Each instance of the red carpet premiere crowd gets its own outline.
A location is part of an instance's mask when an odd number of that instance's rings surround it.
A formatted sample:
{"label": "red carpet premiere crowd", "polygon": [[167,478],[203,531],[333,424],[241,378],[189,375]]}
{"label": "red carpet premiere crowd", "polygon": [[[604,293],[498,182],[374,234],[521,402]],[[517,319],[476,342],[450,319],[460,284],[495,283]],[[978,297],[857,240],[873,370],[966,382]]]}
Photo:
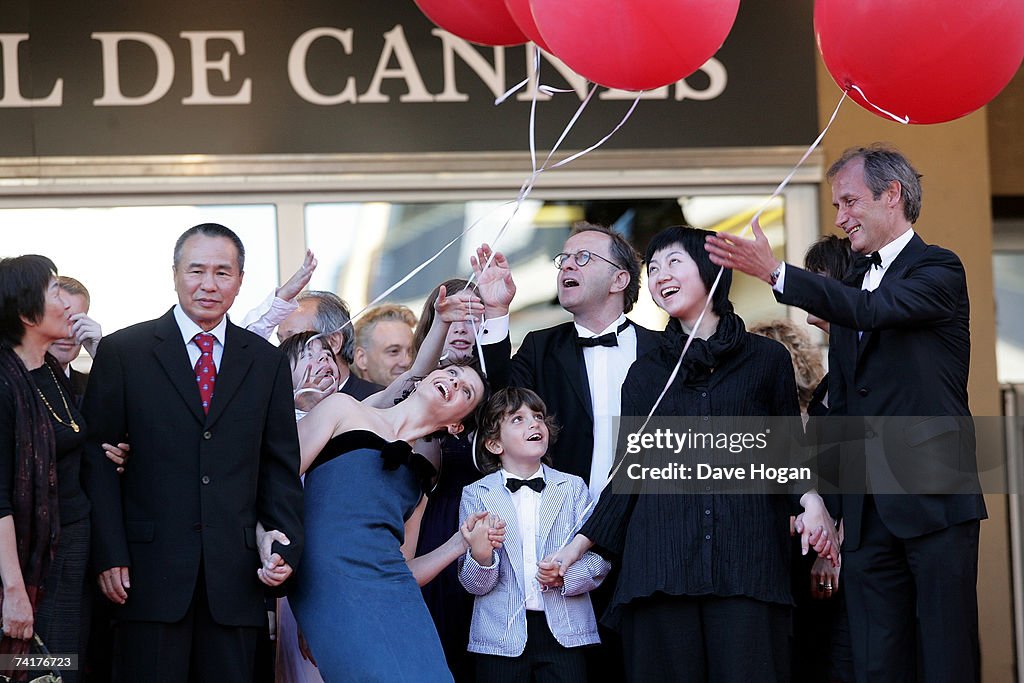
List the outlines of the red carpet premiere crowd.
{"label": "red carpet premiere crowd", "polygon": [[[680,225],[661,228],[640,255],[623,235],[599,224],[577,223],[555,260],[558,301],[573,320],[528,334],[513,354],[508,315],[517,289],[508,259],[484,243],[471,259],[472,281],[450,278],[432,292],[418,317],[405,306],[384,303],[357,316],[332,292],[306,290],[317,261],[310,252],[296,273],[238,325],[226,316],[244,280],[245,247],[229,227],[207,222],[184,231],[170,255],[177,302],[160,317],[105,335],[89,314],[89,291],[43,255],[0,258],[0,575],[3,655],[78,654],[78,667],[61,671],[64,682],[445,681],[971,682],[981,679],[976,592],[979,522],[987,516],[975,474],[974,433],[962,425],[968,409],[969,309],[965,272],[955,253],[924,242],[914,229],[922,205],[921,176],[897,150],[877,145],[847,150],[828,170],[840,236],[824,236],[807,252],[804,267],[779,261],[755,220],[751,240]],[[827,417],[915,416],[898,456],[913,459],[953,453],[966,475],[957,493],[920,494],[809,486],[790,495],[719,492],[651,493],[618,485],[627,434],[617,432],[618,416],[802,418],[807,429]],[[802,328],[785,319],[747,327],[728,298],[735,271],[763,280],[780,303],[802,309],[829,337],[827,376],[820,352]],[[840,470],[886,454],[886,435],[846,442],[826,460]],[[639,296],[643,267],[651,297],[670,319],[664,331],[649,330],[627,318]],[[88,377],[70,366],[83,348],[93,359]],[[2,674],[23,682],[40,674],[12,668]]]}

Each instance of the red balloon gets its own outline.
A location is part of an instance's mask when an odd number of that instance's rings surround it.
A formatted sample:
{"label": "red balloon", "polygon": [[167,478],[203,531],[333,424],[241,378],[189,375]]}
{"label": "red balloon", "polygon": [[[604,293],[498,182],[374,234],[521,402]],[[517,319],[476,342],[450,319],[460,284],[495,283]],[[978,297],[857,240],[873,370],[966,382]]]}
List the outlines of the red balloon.
{"label": "red balloon", "polygon": [[516,23],[523,33],[532,41],[545,51],[550,53],[551,51],[542,37],[534,19],[532,9],[530,4],[530,0],[505,0],[506,7]]}
{"label": "red balloon", "polygon": [[670,84],[693,73],[718,51],[731,29],[739,7],[739,0],[530,0],[535,21],[551,52],[579,74],[594,82],[608,87],[629,90],[646,90]]}
{"label": "red balloon", "polygon": [[520,29],[506,7],[503,0],[414,0],[423,13],[433,22],[443,29],[470,42],[491,46],[505,46],[523,44],[529,39]]}
{"label": "red balloon", "polygon": [[[977,110],[993,99],[1016,74],[1024,57],[1024,2],[1019,0],[815,0],[814,22],[819,50],[832,77],[860,106],[884,118],[889,118],[880,108],[909,123],[924,124],[950,121]],[[862,97],[852,86],[864,91]]]}

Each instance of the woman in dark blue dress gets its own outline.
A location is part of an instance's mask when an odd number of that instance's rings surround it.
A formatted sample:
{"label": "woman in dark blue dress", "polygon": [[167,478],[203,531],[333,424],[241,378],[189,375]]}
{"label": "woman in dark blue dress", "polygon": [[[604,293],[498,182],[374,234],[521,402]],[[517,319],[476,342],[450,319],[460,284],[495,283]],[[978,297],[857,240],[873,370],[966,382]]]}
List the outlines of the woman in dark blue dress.
{"label": "woman in dark blue dress", "polygon": [[[461,433],[464,420],[484,398],[485,384],[477,372],[468,366],[453,365],[427,374],[404,401],[387,408],[340,394],[325,399],[298,424],[305,481],[305,548],[302,565],[290,598],[295,615],[325,680],[424,681],[452,681],[441,645],[421,595],[416,576],[402,554],[406,523],[435,470],[426,460],[412,452],[412,442],[438,432]],[[462,545],[449,553],[444,547],[426,557],[414,559],[432,573],[462,552]],[[447,329],[445,324],[431,347],[435,364]],[[444,305],[442,293],[438,307],[439,316]],[[480,524],[476,531],[486,533],[486,525]]]}

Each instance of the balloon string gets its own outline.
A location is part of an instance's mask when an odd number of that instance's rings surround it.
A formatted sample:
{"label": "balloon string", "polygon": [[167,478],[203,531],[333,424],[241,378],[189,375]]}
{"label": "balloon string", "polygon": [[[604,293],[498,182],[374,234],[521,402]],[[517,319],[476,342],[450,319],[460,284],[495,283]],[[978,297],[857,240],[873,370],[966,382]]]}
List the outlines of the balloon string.
{"label": "balloon string", "polygon": [[909,114],[901,117],[876,105],[869,100],[861,88],[854,84],[851,84],[847,90],[852,89],[858,92],[865,102],[878,111],[898,122],[904,124],[910,124],[910,119]]}
{"label": "balloon string", "polygon": [[[779,196],[795,175],[797,171],[819,145],[835,120],[841,107],[848,96],[848,92],[844,91],[829,120],[823,129],[811,145],[807,149],[793,168],[756,213],[747,226],[748,227],[758,220],[762,214],[768,207],[772,200]],[[741,234],[745,234],[746,230],[745,228]]]}

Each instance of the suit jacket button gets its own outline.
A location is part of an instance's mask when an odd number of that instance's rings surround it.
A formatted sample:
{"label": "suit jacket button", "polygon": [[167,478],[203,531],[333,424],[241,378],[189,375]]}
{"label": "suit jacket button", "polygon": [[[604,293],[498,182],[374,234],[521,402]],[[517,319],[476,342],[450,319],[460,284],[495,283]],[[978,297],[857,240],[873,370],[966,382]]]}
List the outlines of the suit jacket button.
{"label": "suit jacket button", "polygon": [[862,397],[866,397],[870,393],[870,389],[865,387],[858,389],[858,394]]}
{"label": "suit jacket button", "polygon": [[212,437],[212,433],[209,431],[205,431],[203,434],[203,439],[206,440],[210,440]]}
{"label": "suit jacket button", "polygon": [[202,524],[197,522],[192,525],[192,529],[197,532],[201,531],[202,527]]}
{"label": "suit jacket button", "polygon": [[209,484],[210,482],[210,477],[207,475],[203,475],[201,479],[202,484]]}

